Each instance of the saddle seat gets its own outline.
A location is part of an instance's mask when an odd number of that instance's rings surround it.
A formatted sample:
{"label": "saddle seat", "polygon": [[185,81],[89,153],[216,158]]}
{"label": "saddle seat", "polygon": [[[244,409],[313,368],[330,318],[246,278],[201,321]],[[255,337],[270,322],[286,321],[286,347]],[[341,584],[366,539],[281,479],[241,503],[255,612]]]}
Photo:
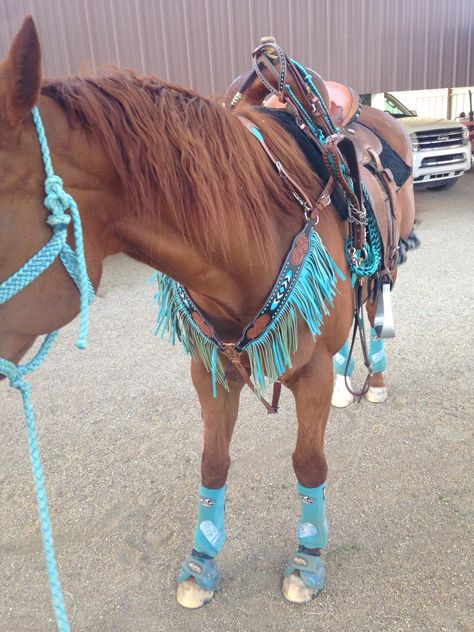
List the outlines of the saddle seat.
{"label": "saddle seat", "polygon": [[351,88],[339,83],[331,81],[325,81],[328,90],[330,102],[330,114],[335,124],[339,127],[346,127],[351,121],[360,109],[360,98],[358,93]]}

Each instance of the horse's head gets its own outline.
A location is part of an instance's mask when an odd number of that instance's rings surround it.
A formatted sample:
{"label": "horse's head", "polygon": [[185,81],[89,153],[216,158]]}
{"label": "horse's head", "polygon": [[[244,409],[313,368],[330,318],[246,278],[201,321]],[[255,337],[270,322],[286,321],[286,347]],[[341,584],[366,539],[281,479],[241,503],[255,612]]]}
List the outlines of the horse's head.
{"label": "horse's head", "polygon": [[[50,147],[54,170],[64,181],[66,190],[76,198],[83,216],[93,208],[92,192],[96,193],[95,200],[104,205],[99,189],[91,185],[91,170],[100,170],[105,160],[103,152],[96,158],[91,144],[80,131],[70,129],[63,110],[49,98],[40,97],[41,81],[41,52],[37,32],[32,18],[27,16],[15,38],[7,56],[0,66],[0,286],[36,254],[52,238],[52,228],[46,222],[48,212],[44,205],[46,175],[31,111],[38,102]],[[71,320],[79,312],[79,293],[60,261],[56,259],[37,279],[10,298],[0,291],[0,356],[18,363],[39,335],[55,330]],[[84,226],[89,273],[94,284],[98,283],[104,251],[93,239],[97,226],[92,219]],[[74,244],[72,230],[68,228],[68,242]]]}
{"label": "horse's head", "polygon": [[[0,66],[0,281],[4,281],[20,268],[40,247],[41,243],[47,240],[48,229],[44,222],[46,212],[42,204],[44,196],[42,189],[43,170],[31,120],[31,110],[38,100],[41,80],[41,53],[37,33],[32,19],[27,17],[15,39],[6,58]],[[38,305],[41,294],[40,287],[33,285],[0,307],[0,356],[16,361],[25,353],[41,330],[41,323],[35,324],[36,316],[41,317]]]}

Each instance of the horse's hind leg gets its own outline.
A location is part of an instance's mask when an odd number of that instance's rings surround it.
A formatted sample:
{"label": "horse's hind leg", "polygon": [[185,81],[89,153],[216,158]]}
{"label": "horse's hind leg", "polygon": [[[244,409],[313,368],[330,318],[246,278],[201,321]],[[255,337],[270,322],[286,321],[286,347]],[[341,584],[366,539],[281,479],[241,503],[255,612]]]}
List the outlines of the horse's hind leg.
{"label": "horse's hind leg", "polygon": [[228,379],[230,391],[218,387],[217,399],[213,397],[211,377],[201,362],[192,361],[191,368],[192,379],[200,400],[204,425],[204,446],[202,456],[200,493],[198,515],[192,552],[185,560],[181,568],[177,596],[178,603],[187,608],[198,608],[211,600],[219,585],[219,575],[215,558],[222,549],[226,538],[224,520],[226,481],[230,462],[229,447],[238,412],[240,392],[243,384],[239,378],[232,379],[232,374]]}
{"label": "horse's hind leg", "polygon": [[365,396],[367,400],[373,403],[382,403],[386,401],[388,397],[387,391],[385,374],[387,362],[386,354],[384,344],[384,339],[378,338],[374,328],[374,324],[376,309],[376,303],[368,301],[366,304],[366,308],[369,319],[371,325],[369,354],[372,365],[373,372],[369,382],[369,388]]}
{"label": "horse's hind leg", "polygon": [[348,339],[343,346],[334,356],[334,363],[335,379],[331,402],[333,406],[340,408],[346,407],[354,402],[354,397],[348,389],[346,385],[346,380],[350,389],[352,386],[351,379],[355,366],[354,358],[350,357],[350,347]]}
{"label": "horse's hind leg", "polygon": [[298,430],[296,446],[293,456],[293,464],[298,483],[298,490],[301,502],[301,516],[297,526],[298,550],[290,559],[285,571],[282,592],[289,601],[296,603],[307,603],[323,588],[324,578],[324,568],[320,550],[327,545],[328,530],[325,512],[325,484],[327,473],[327,466],[324,450],[324,434],[330,408],[333,383],[333,367],[332,356],[328,351],[316,349],[310,363],[297,372],[294,377],[286,382],[295,396],[298,421]]}

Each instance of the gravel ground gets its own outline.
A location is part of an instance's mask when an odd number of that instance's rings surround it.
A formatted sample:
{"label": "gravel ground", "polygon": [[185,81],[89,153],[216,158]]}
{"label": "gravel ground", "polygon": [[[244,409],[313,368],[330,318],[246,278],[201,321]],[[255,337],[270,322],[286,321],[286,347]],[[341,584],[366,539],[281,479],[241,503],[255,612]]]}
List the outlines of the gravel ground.
{"label": "gravel ground", "polygon": [[[344,410],[332,410],[327,435],[329,470],[328,508],[331,530],[326,556],[327,582],[323,595],[306,607],[288,605],[280,595],[281,571],[294,546],[298,506],[290,457],[295,439],[295,410],[289,392],[283,394],[281,414],[271,417],[245,392],[232,450],[227,519],[229,538],[221,558],[222,590],[210,605],[194,613],[183,610],[175,601],[175,578],[181,561],[191,545],[196,509],[201,443],[200,415],[183,352],[153,337],[152,288],[146,285],[150,270],[121,256],[109,259],[98,299],[92,309],[90,349],[82,354],[73,347],[78,324],[68,325],[47,363],[32,378],[60,571],[73,630],[81,632],[177,632],[185,631],[256,632],[400,632],[404,631],[457,632],[474,631],[472,593],[472,541],[473,293],[474,175],[471,171],[450,192],[417,192],[418,233],[423,243],[401,270],[394,297],[398,338],[388,342],[390,400],[384,405],[356,404]],[[0,632],[49,632],[55,630],[44,568],[22,410],[18,394],[2,383],[1,391],[0,494]]]}

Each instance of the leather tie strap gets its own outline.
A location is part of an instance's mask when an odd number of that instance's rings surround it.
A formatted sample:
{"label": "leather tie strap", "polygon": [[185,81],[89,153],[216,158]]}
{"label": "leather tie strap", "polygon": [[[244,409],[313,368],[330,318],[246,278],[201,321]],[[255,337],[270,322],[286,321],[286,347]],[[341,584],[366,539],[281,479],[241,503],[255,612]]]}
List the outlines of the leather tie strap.
{"label": "leather tie strap", "polygon": [[387,276],[391,279],[391,272],[393,272],[398,262],[398,252],[399,248],[398,244],[396,219],[397,217],[397,202],[395,196],[394,183],[394,179],[391,171],[383,167],[378,154],[369,146],[368,151],[374,162],[375,166],[375,172],[378,177],[380,182],[386,193],[389,201],[390,211],[387,215],[387,222],[388,238],[387,251],[385,254],[385,269],[381,274],[382,277]]}
{"label": "leather tie strap", "polygon": [[235,343],[223,343],[223,351],[226,356],[231,362],[244,382],[251,390],[261,402],[264,406],[269,414],[274,414],[278,412],[280,395],[281,395],[281,382],[279,381],[274,382],[273,387],[273,391],[272,402],[270,403],[264,398],[258,394],[251,380],[248,372],[241,362],[241,354],[235,348]]}
{"label": "leather tie strap", "polygon": [[[287,58],[281,47],[274,43],[263,43],[252,52],[254,71],[271,94],[272,93],[276,95],[281,103],[285,103],[286,76],[287,68]],[[281,69],[278,89],[275,89],[265,78],[260,70],[260,66],[257,59],[262,55],[267,55],[267,49],[271,50],[272,58],[276,55],[280,64]],[[271,64],[272,68],[276,72],[273,64]]]}
{"label": "leather tie strap", "polygon": [[[362,200],[362,194],[359,169],[354,145],[350,139],[339,134],[333,134],[327,138],[323,150],[323,158],[327,168],[331,171],[335,168],[337,172],[336,176],[345,193],[349,200],[350,206],[349,218],[355,248],[360,249],[364,247],[366,239],[365,228],[366,218]],[[342,169],[343,162],[342,157],[344,157],[350,172],[354,189],[350,187],[346,177]]]}

